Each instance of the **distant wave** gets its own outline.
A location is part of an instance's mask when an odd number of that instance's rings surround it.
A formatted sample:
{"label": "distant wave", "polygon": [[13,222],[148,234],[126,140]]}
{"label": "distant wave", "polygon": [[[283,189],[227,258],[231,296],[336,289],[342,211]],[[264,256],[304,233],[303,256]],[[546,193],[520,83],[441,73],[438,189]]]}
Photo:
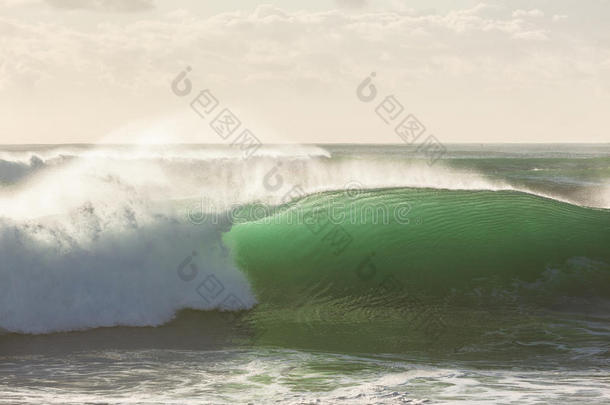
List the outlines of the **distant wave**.
{"label": "distant wave", "polygon": [[44,168],[45,164],[42,159],[35,155],[32,155],[26,163],[19,160],[0,160],[0,185],[4,183],[9,184],[17,183],[28,176]]}
{"label": "distant wave", "polygon": [[[34,159],[42,162],[53,161],[58,159],[77,158],[119,160],[203,160],[226,159],[242,159],[245,154],[238,148],[232,148],[220,145],[219,146],[207,145],[203,147],[199,145],[151,145],[147,146],[131,145],[83,145],[65,146],[58,146],[40,147],[33,150],[24,149],[8,150],[0,150],[0,160],[7,162],[24,163],[30,162]],[[256,152],[257,157],[303,157],[303,158],[320,156],[331,157],[328,151],[313,145],[262,145]]]}

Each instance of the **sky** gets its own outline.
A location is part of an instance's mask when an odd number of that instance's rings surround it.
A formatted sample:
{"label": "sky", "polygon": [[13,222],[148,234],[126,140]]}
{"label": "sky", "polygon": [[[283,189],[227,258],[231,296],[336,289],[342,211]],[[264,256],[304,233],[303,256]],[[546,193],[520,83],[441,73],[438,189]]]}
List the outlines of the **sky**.
{"label": "sky", "polygon": [[[0,144],[224,142],[210,126],[215,114],[225,108],[264,143],[401,143],[395,129],[405,116],[415,117],[426,131],[445,143],[552,142],[610,142],[609,123],[610,103],[610,0],[436,0],[311,0],[307,1],[157,0],[0,0]],[[203,90],[215,100],[218,108],[206,115],[193,109],[203,106],[201,96]],[[186,82],[177,78],[188,67],[189,94],[181,94]]]}

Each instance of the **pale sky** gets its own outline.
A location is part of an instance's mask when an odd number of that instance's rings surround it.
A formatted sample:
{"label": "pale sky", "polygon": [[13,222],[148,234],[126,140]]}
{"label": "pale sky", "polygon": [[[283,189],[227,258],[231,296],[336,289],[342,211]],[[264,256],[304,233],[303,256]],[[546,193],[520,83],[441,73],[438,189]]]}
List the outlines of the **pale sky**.
{"label": "pale sky", "polygon": [[[414,114],[441,142],[610,142],[610,0],[437,0],[363,0],[257,1],[195,0],[0,0],[0,143],[190,142],[223,143],[208,125],[212,117],[201,118],[188,106],[201,90],[208,89],[219,102],[220,108],[228,108],[264,143],[400,143],[392,124],[385,124],[374,111],[379,103],[392,94],[404,107],[404,114]],[[174,94],[169,83],[189,65],[192,92],[182,98]],[[373,71],[377,98],[366,104],[356,96],[356,88]]]}

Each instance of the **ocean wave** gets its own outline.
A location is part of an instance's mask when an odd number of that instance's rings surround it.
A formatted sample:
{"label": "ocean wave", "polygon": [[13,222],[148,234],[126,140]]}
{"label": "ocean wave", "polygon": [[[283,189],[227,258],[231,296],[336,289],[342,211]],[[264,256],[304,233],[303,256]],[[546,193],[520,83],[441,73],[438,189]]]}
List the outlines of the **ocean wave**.
{"label": "ocean wave", "polygon": [[[380,156],[334,156],[315,147],[246,159],[207,159],[191,160],[83,158],[64,159],[53,164],[37,159],[0,166],[4,176],[15,183],[0,190],[0,328],[19,333],[40,333],[119,325],[140,326],[165,324],[179,309],[216,310],[237,310],[250,308],[258,302],[273,303],[275,294],[298,298],[303,281],[318,287],[322,281],[356,268],[373,249],[385,262],[377,266],[398,279],[409,275],[403,268],[416,265],[423,271],[418,290],[438,286],[455,288],[474,278],[502,275],[531,285],[551,268],[566,276],[551,278],[547,285],[561,286],[553,297],[567,294],[594,291],[594,295],[605,297],[607,249],[603,242],[608,240],[608,211],[584,208],[590,201],[600,202],[607,188],[592,195],[557,194],[516,186],[506,180],[488,177],[475,170],[454,168],[442,161],[431,167],[421,159]],[[373,207],[361,220],[344,222],[359,247],[354,255],[339,258],[327,252],[303,222],[289,225],[284,221],[289,213],[310,214],[329,202],[333,208]],[[377,208],[401,207],[408,203],[407,222],[371,223],[366,217]],[[254,206],[268,207],[264,216],[275,219],[270,223],[246,215],[243,222],[224,214]],[[193,220],[193,208],[205,203],[209,212],[222,220],[206,223]],[[334,281],[350,294],[369,294],[340,278]],[[581,277],[568,276],[575,262],[578,268],[595,267]],[[464,291],[482,290],[483,284],[464,285]],[[467,273],[451,273],[455,266]]]}
{"label": "ocean wave", "polygon": [[[427,311],[449,296],[452,306],[535,305],[557,306],[570,297],[577,299],[610,298],[609,259],[605,243],[609,230],[607,212],[577,207],[516,192],[458,191],[423,189],[389,189],[362,192],[356,196],[341,192],[316,194],[275,208],[269,213],[277,220],[266,222],[256,218],[240,223],[222,220],[199,223],[189,222],[180,206],[164,210],[136,201],[110,207],[85,204],[66,215],[19,221],[3,219],[0,223],[0,327],[11,332],[42,333],[107,326],[157,326],[170,320],[180,309],[215,310],[244,310],[260,303],[266,308],[315,323],[324,313],[358,315],[354,322],[392,314],[403,318],[405,309],[412,311],[414,297],[418,297],[417,311]],[[312,221],[294,222],[287,221],[296,210],[304,216],[326,215],[322,208],[328,205],[346,210],[352,206],[363,214],[355,221],[324,222],[330,227],[312,226]],[[409,203],[408,221],[379,221],[379,208],[395,206]],[[343,246],[341,237],[327,235],[335,225],[346,231],[348,243]],[[402,320],[409,323],[412,313]]]}

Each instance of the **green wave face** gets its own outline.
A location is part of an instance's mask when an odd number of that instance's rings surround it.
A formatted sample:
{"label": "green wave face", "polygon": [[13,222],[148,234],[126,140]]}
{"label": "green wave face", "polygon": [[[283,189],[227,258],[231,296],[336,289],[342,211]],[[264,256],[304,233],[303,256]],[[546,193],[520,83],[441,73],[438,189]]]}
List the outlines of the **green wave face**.
{"label": "green wave face", "polygon": [[[322,347],[354,345],[353,350],[369,350],[378,344],[377,350],[400,351],[404,346],[458,339],[461,345],[472,343],[472,337],[513,325],[513,332],[535,318],[539,333],[545,334],[558,315],[578,309],[593,314],[610,299],[610,212],[576,206],[517,192],[459,191],[419,189],[361,191],[356,197],[345,193],[329,193],[311,196],[289,205],[262,219],[236,225],[225,237],[240,268],[248,275],[260,303],[253,316],[258,325],[276,331],[273,343],[301,339],[309,345],[318,338]],[[358,331],[358,339],[346,340],[345,329],[348,325]],[[562,310],[569,303],[569,311]]]}

